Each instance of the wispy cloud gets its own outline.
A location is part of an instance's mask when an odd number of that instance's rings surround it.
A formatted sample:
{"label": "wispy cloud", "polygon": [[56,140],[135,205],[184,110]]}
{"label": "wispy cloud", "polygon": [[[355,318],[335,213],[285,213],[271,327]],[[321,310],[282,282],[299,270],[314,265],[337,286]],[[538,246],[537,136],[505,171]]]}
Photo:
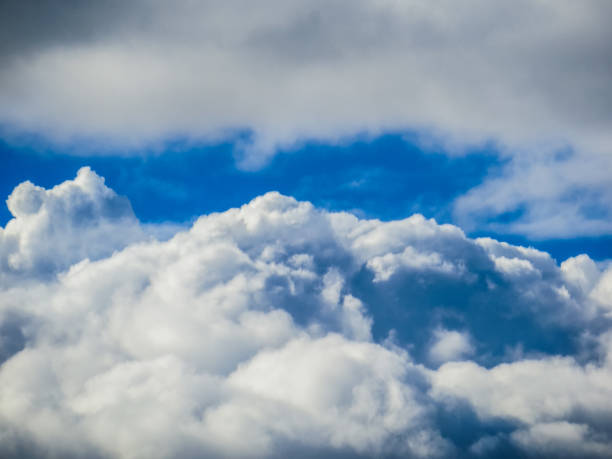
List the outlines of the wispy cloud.
{"label": "wispy cloud", "polygon": [[467,229],[491,230],[501,233],[523,234],[533,239],[557,237],[595,236],[612,233],[612,181],[610,175],[612,168],[612,154],[585,155],[568,153],[560,156],[557,151],[538,151],[518,152],[499,174],[487,178],[484,182],[457,199],[454,205],[455,220]]}

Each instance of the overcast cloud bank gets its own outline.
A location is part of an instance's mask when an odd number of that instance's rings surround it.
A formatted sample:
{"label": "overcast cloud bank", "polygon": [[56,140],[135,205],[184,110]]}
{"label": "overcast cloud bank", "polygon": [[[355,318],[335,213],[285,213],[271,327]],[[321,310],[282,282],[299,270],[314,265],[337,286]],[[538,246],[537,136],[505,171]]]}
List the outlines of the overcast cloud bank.
{"label": "overcast cloud bank", "polygon": [[94,3],[9,1],[3,3],[1,119],[22,128],[59,136],[103,134],[119,139],[147,141],[185,133],[194,137],[216,137],[236,128],[253,130],[258,151],[306,138],[335,139],[356,133],[412,128],[434,129],[467,140],[498,139],[513,146],[527,140],[573,144],[580,150],[609,152],[611,112],[609,43],[612,37],[607,21],[612,9],[607,1],[534,1],[492,2],[473,0],[460,4],[446,0],[433,3],[361,0],[353,1],[176,2],[146,1],[125,3],[112,0]]}
{"label": "overcast cloud bank", "polygon": [[28,182],[19,185],[7,200],[14,218],[0,232],[0,451],[3,457],[321,457],[494,457],[505,453],[532,456],[609,457],[612,447],[612,269],[583,255],[558,264],[545,253],[488,239],[468,239],[460,229],[415,215],[400,221],[363,220],[346,213],[332,213],[272,192],[236,209],[199,218],[191,228],[162,243],[146,235],[127,202],[104,185],[103,179],[84,167],[75,178],[47,191]]}

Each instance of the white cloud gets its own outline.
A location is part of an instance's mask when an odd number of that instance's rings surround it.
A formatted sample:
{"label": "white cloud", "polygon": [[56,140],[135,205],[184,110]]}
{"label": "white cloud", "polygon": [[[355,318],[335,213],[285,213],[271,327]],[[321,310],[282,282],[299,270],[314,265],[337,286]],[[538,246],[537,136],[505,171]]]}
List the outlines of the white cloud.
{"label": "white cloud", "polygon": [[[503,233],[524,234],[534,239],[557,238],[567,238],[581,236],[594,236],[612,233],[612,188],[609,176],[612,169],[612,158],[609,147],[598,154],[590,154],[586,151],[580,150],[560,156],[558,150],[546,148],[509,152],[509,161],[499,173],[491,175],[485,181],[457,199],[454,204],[455,220],[467,229],[487,229]],[[514,215],[506,221],[499,216]]]}
{"label": "white cloud", "polygon": [[589,295],[596,300],[604,307],[608,309],[608,314],[612,316],[612,265],[602,274],[597,284],[593,290]]}
{"label": "white cloud", "polygon": [[600,276],[600,272],[595,262],[586,255],[582,254],[565,260],[560,266],[563,275],[568,284],[572,285],[578,288],[583,292],[587,293],[592,290]]}
{"label": "white cloud", "polygon": [[400,268],[405,268],[417,270],[429,270],[452,274],[459,270],[456,267],[445,261],[436,253],[426,254],[419,253],[409,246],[400,253],[388,253],[382,256],[378,256],[373,258],[368,261],[368,266],[375,274],[375,281],[383,281],[387,280]]}
{"label": "white cloud", "polygon": [[473,354],[475,350],[468,333],[452,330],[438,329],[434,331],[434,340],[429,352],[430,359],[435,363],[442,363],[465,358]]}
{"label": "white cloud", "polygon": [[28,181],[17,186],[6,202],[13,217],[4,228],[0,228],[0,284],[4,284],[19,276],[26,278],[44,276],[51,276],[84,258],[96,259],[108,256],[113,252],[145,237],[127,199],[120,196],[104,185],[104,180],[86,167],[80,169],[75,180],[65,182],[49,190],[34,185]]}
{"label": "white cloud", "polygon": [[467,398],[481,418],[508,418],[530,424],[552,420],[561,420],[568,419],[580,412],[595,417],[608,415],[612,407],[610,403],[611,390],[609,385],[611,369],[607,366],[588,365],[584,368],[571,358],[553,357],[539,360],[525,360],[499,365],[491,369],[487,369],[472,362],[453,362],[443,365],[433,376],[433,389],[435,396],[451,395]]}
{"label": "white cloud", "polygon": [[583,424],[574,424],[566,422],[554,422],[538,424],[527,429],[512,433],[512,440],[521,446],[529,448],[535,455],[552,456],[589,457],[608,457],[612,445],[606,439],[591,432],[588,426]]}
{"label": "white cloud", "polygon": [[[436,6],[413,1],[304,2],[271,0],[257,3],[208,1],[195,4],[188,2],[139,2],[136,6],[101,2],[70,16],[64,7],[28,11],[9,2],[5,7],[13,20],[5,26],[14,32],[6,37],[2,77],[2,120],[57,135],[109,134],[127,143],[186,133],[194,137],[226,135],[227,130],[246,128],[255,130],[259,149],[310,137],[332,139],[357,132],[419,127],[438,129],[476,140],[492,136],[511,141],[530,139],[570,141],[595,151],[609,146],[608,73],[607,49],[610,37],[606,21],[608,6],[602,2],[504,2],[471,1],[461,7],[448,0]],[[22,26],[37,22],[38,15],[58,18],[28,30]]]}
{"label": "white cloud", "polygon": [[579,255],[563,262],[560,267],[564,278],[570,287],[577,289],[592,300],[600,307],[612,314],[612,265],[608,264],[607,268],[601,269],[587,255]]}
{"label": "white cloud", "polygon": [[[332,213],[272,192],[236,209],[201,217],[191,227],[162,242],[144,236],[126,201],[104,186],[102,178],[83,168],[75,178],[49,190],[22,183],[8,199],[15,218],[4,228],[0,242],[2,284],[0,288],[0,452],[3,457],[36,456],[141,457],[273,457],[330,455],[444,457],[470,450],[493,454],[503,445],[529,452],[545,451],[565,431],[568,455],[604,455],[612,412],[612,352],[609,319],[598,294],[609,279],[607,271],[581,256],[558,267],[548,254],[487,239],[471,240],[455,227],[415,216],[394,223],[360,219],[347,213]],[[459,409],[473,410],[477,419],[469,443],[446,425],[443,413]],[[508,359],[495,347],[521,345],[527,358]],[[576,342],[569,352],[563,342],[538,346],[542,333]],[[29,262],[17,272],[7,261],[14,253]],[[496,433],[488,423],[502,418],[513,427]],[[385,266],[385,277],[381,277],[373,260],[398,260]],[[426,260],[462,269],[434,269]],[[522,329],[516,331],[508,316],[521,318]],[[100,238],[110,226],[118,237]],[[528,274],[513,270],[529,264]],[[51,260],[53,269],[41,271]]]}
{"label": "white cloud", "polygon": [[245,451],[250,448],[248,438],[253,435],[264,438],[279,431],[282,435],[299,442],[307,438],[312,445],[319,448],[329,445],[340,450],[348,447],[359,453],[370,455],[401,454],[413,454],[417,456],[436,456],[449,450],[447,445],[427,423],[430,413],[418,398],[418,394],[408,383],[411,366],[405,356],[372,344],[351,342],[337,335],[329,335],[324,338],[316,340],[302,338],[292,342],[282,349],[261,353],[230,376],[229,383],[252,397],[288,407],[282,415],[270,417],[265,413],[254,413],[256,419],[250,419],[249,413],[241,413],[252,403],[250,399],[234,401],[214,411],[207,420],[221,428],[226,424],[214,418],[229,411],[254,422],[243,426],[244,432],[231,428],[229,438],[246,438]]}

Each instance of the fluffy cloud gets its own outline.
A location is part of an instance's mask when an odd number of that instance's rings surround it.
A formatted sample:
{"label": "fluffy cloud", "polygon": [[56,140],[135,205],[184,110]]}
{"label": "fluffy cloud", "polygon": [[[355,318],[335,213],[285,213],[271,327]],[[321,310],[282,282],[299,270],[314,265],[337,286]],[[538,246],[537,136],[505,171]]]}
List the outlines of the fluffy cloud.
{"label": "fluffy cloud", "polygon": [[[104,186],[103,179],[87,168],[74,178],[48,191],[27,182],[16,188],[8,201],[15,218],[3,230],[0,246],[4,284],[0,287],[0,451],[4,457],[270,457],[335,455],[339,457],[441,457],[484,454],[493,456],[509,447],[514,453],[553,454],[561,444],[566,455],[604,457],[612,446],[611,435],[612,331],[605,293],[610,287],[610,271],[582,255],[558,265],[545,253],[488,239],[469,240],[460,229],[415,215],[402,221],[363,220],[347,213],[330,213],[272,192],[238,208],[203,217],[165,242],[147,238],[126,201]],[[469,433],[457,427],[457,419],[472,423]],[[11,259],[28,260],[17,271]]]}
{"label": "fluffy cloud", "polygon": [[466,357],[473,353],[474,349],[469,334],[453,330],[437,329],[434,333],[434,340],[429,352],[431,361],[441,363]]}
{"label": "fluffy cloud", "polygon": [[52,275],[85,258],[97,259],[111,255],[114,251],[145,237],[133,213],[129,202],[104,185],[104,180],[87,168],[81,168],[75,179],[46,190],[27,181],[16,187],[7,200],[8,208],[13,217],[4,228],[0,228],[0,284],[6,284],[16,277],[33,278]]}

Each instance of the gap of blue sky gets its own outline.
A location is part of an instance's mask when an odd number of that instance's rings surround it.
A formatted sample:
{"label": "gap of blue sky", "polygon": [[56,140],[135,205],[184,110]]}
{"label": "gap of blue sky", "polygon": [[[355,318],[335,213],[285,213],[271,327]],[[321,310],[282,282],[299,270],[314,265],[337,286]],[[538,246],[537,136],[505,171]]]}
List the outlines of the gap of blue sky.
{"label": "gap of blue sky", "polygon": [[[332,211],[349,211],[361,217],[388,220],[401,219],[418,212],[441,223],[454,223],[451,210],[455,199],[502,170],[503,162],[493,146],[488,145],[467,155],[451,156],[443,151],[425,148],[410,136],[403,134],[388,134],[373,138],[355,138],[351,141],[336,145],[311,143],[275,155],[262,169],[244,170],[238,167],[235,156],[236,142],[196,146],[180,141],[169,143],[164,151],[153,154],[146,152],[141,156],[101,155],[75,155],[73,151],[65,152],[32,143],[22,147],[0,142],[0,194],[6,198],[15,186],[27,179],[42,187],[51,187],[73,177],[80,167],[89,166],[106,179],[107,184],[119,193],[128,197],[138,218],[144,222],[188,222],[201,215],[239,206],[259,195],[274,190]],[[500,234],[476,230],[469,236],[491,236],[511,243],[534,247],[548,252],[559,261],[585,252],[594,259],[612,259],[612,236],[533,240],[518,234]],[[0,224],[5,225],[11,216],[5,205],[0,210]],[[514,215],[506,215],[505,219],[512,221]]]}

